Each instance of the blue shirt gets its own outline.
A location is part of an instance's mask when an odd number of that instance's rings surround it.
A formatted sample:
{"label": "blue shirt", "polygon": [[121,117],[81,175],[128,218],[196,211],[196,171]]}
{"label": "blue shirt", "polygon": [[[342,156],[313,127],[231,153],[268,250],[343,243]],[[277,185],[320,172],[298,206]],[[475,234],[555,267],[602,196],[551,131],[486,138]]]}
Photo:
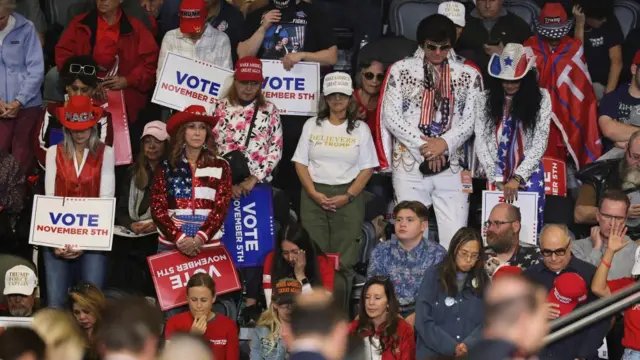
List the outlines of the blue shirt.
{"label": "blue shirt", "polygon": [[442,288],[439,278],[439,267],[432,267],[426,271],[420,288],[416,303],[416,316],[415,327],[417,335],[416,346],[418,359],[423,359],[438,355],[446,355],[451,356],[455,355],[455,348],[458,343],[464,343],[468,348],[472,348],[481,338],[484,309],[482,298],[477,295],[473,285],[478,286],[478,281],[466,279],[462,291],[458,291],[456,297],[450,297]]}
{"label": "blue shirt", "polygon": [[[571,335],[568,336],[544,348],[539,355],[544,359],[568,359],[597,357],[598,351],[607,332],[610,322],[610,317],[605,319]],[[576,273],[583,278],[589,288],[595,274],[596,267],[573,256],[566,268],[557,273],[548,269],[542,261],[526,270],[523,274],[534,281],[543,286],[549,291],[553,288],[554,282],[557,277],[564,273]],[[576,308],[583,306],[598,298],[589,290],[587,301],[579,304]]]}
{"label": "blue shirt", "polygon": [[403,248],[395,236],[391,240],[378,244],[373,250],[370,259],[367,275],[370,277],[378,275],[383,275],[389,277],[393,284],[400,306],[404,307],[415,304],[415,300],[417,296],[420,285],[426,270],[439,263],[447,254],[446,250],[439,244],[435,242],[424,238],[416,247],[409,251]]}

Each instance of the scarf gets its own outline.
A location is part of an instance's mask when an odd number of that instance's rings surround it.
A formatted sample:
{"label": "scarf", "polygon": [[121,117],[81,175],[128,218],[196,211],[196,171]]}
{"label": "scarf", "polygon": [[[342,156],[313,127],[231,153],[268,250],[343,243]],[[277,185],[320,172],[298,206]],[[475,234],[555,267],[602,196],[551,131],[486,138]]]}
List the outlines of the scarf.
{"label": "scarf", "polygon": [[[424,68],[424,78],[423,83],[424,89],[421,109],[422,109],[419,128],[427,137],[439,137],[450,129],[453,110],[453,104],[454,100],[453,93],[453,86],[451,82],[450,68],[448,59],[445,59],[438,70],[435,66],[425,59]],[[439,122],[436,118],[439,111],[441,115]]]}
{"label": "scarf", "polygon": [[[524,151],[524,143],[525,135],[524,130],[520,121],[512,118],[511,111],[511,99],[507,97],[504,105],[503,116],[496,128],[496,138],[498,150],[498,159],[496,163],[497,171],[497,175],[502,177],[505,184],[511,179],[520,163],[525,160]],[[543,213],[545,205],[545,192],[544,171],[542,161],[540,161],[538,167],[525,184],[520,184],[525,186],[525,191],[536,193],[538,198],[538,206],[537,217],[538,219],[537,230],[539,234],[544,224],[544,220]]]}
{"label": "scarf", "polygon": [[143,215],[139,215],[139,209],[145,193],[145,189],[138,189],[135,183],[135,175],[131,179],[128,203],[128,207],[129,217],[135,222],[148,220],[152,219],[150,206]]}

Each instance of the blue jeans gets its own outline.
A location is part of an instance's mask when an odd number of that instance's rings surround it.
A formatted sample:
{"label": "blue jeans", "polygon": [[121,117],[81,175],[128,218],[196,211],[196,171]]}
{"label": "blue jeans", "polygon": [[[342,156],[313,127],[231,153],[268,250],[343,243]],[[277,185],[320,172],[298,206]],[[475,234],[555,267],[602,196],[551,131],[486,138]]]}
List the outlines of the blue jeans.
{"label": "blue jeans", "polygon": [[47,294],[48,306],[54,308],[62,308],[66,305],[68,292],[71,287],[78,281],[88,282],[102,290],[106,279],[106,271],[108,263],[108,258],[106,252],[94,251],[86,251],[78,258],[71,260],[64,259],[56,257],[54,253],[54,249],[45,247],[43,254],[47,286]]}
{"label": "blue jeans", "polygon": [[627,348],[624,351],[623,357],[622,360],[640,360],[640,351],[634,350]]}

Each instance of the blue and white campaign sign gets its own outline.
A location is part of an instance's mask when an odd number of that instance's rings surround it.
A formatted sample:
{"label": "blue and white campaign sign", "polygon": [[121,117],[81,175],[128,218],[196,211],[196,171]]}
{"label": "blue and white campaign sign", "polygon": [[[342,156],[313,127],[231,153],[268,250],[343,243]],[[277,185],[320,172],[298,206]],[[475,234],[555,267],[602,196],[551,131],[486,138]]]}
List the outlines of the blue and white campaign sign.
{"label": "blue and white campaign sign", "polygon": [[236,200],[232,199],[227,217],[224,224],[224,233],[222,241],[238,268],[262,266],[265,258],[274,248],[275,236],[272,188],[267,185],[256,185],[249,195]]}
{"label": "blue and white campaign sign", "polygon": [[76,249],[84,250],[110,251],[112,246],[115,209],[116,202],[115,198],[82,198],[35,195],[33,205],[29,244],[60,248],[70,245]]}
{"label": "blue and white campaign sign", "polygon": [[222,97],[232,82],[233,70],[222,68],[210,63],[194,59],[174,53],[169,52],[163,62],[155,90],[152,99],[154,103],[180,111],[191,105],[201,105],[209,109],[218,97]]}
{"label": "blue and white campaign sign", "polygon": [[267,100],[271,101],[279,109],[281,114],[305,116],[313,116],[317,115],[320,90],[320,67],[319,63],[302,62],[296,64],[289,72],[284,69],[282,61],[278,60],[268,60],[262,59],[264,80],[263,87],[263,92]]}

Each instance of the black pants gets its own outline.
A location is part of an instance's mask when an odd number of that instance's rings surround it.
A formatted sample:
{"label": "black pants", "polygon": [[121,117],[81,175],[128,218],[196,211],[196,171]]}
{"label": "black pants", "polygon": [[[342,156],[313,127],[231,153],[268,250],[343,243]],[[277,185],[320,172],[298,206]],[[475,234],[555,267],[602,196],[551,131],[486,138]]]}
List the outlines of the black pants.
{"label": "black pants", "polygon": [[624,320],[623,316],[619,315],[616,318],[615,323],[608,333],[606,337],[608,356],[608,360],[620,360],[622,357],[624,352],[624,348],[621,343],[624,335]]}

